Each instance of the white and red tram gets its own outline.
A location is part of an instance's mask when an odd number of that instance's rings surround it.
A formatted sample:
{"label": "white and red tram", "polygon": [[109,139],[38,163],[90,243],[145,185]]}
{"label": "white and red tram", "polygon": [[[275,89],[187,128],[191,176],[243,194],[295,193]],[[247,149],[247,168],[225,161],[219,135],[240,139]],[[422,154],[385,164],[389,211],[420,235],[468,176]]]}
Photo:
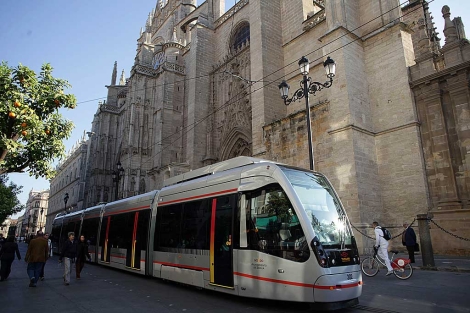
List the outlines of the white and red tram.
{"label": "white and red tram", "polygon": [[345,211],[335,191],[327,179],[321,174],[264,160],[247,157],[239,157],[199,169],[168,179],[161,190],[155,191],[65,215],[57,216],[53,223],[52,237],[55,252],[59,252],[68,232],[85,235],[90,244],[90,251],[93,255],[92,262],[138,273],[241,296],[248,297],[323,304],[327,308],[336,308],[357,303],[362,290],[362,279],[358,251],[351,227]]}

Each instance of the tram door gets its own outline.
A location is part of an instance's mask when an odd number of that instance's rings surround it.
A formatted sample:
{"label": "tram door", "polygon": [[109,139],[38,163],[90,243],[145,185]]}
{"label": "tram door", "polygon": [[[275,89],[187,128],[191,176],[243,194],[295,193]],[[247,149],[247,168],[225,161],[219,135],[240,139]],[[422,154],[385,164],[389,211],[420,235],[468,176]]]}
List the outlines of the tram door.
{"label": "tram door", "polygon": [[100,260],[104,262],[109,263],[110,261],[110,254],[111,250],[109,244],[109,232],[111,221],[111,216],[104,216],[102,221],[100,237],[100,241],[99,245],[101,246]]}
{"label": "tram door", "polygon": [[234,287],[233,276],[233,248],[232,244],[233,238],[233,216],[235,200],[235,196],[231,195],[232,196],[223,196],[212,200],[211,236],[211,243],[210,247],[211,263],[210,269],[211,271],[211,283],[217,285],[228,287]]}
{"label": "tram door", "polygon": [[148,222],[150,214],[150,210],[146,210],[130,213],[128,213],[127,221],[127,225],[125,233],[126,239],[126,246],[127,250],[126,257],[126,266],[133,269],[141,269],[141,259],[145,259],[145,255],[141,256],[142,250],[146,250],[148,231]]}

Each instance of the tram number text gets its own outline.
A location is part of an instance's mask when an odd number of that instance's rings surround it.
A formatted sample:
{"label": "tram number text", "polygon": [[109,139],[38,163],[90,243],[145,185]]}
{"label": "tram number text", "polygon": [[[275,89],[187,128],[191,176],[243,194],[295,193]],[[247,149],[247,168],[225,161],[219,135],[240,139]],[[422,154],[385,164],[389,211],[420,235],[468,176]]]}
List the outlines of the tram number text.
{"label": "tram number text", "polygon": [[353,279],[353,275],[351,274],[347,274],[347,280],[352,280]]}

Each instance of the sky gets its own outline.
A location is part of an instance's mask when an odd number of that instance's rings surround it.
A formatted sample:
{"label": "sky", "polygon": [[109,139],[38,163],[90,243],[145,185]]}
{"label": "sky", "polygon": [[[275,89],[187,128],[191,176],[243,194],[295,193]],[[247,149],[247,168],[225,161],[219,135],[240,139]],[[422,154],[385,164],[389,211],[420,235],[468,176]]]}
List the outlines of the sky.
{"label": "sky", "polygon": [[[53,77],[67,79],[73,87],[66,92],[76,94],[78,106],[73,110],[62,110],[61,113],[75,124],[75,128],[70,139],[64,143],[68,152],[82,136],[84,131],[90,131],[93,116],[97,109],[99,100],[105,99],[107,92],[105,86],[110,84],[114,62],[118,61],[118,80],[123,69],[127,78],[133,65],[136,49],[136,41],[139,36],[141,27],[144,27],[149,13],[156,5],[156,0],[139,0],[127,1],[119,0],[79,1],[49,0],[45,1],[29,0],[14,1],[4,0],[0,12],[0,60],[7,61],[10,66],[17,66],[20,62],[38,72],[43,63],[48,62],[54,67]],[[454,0],[435,0],[429,3],[440,38],[443,38],[443,20],[441,12],[442,5],[448,5],[451,10],[451,18],[461,16],[464,24],[469,25],[466,32],[470,34],[470,1]],[[30,190],[39,191],[49,189],[49,181],[42,178],[36,179],[25,173],[8,175],[10,180],[23,187],[23,191],[18,197],[21,203],[26,204]],[[236,0],[226,0],[226,9],[232,7]],[[198,0],[198,5],[204,1]],[[17,213],[13,218],[19,217]]]}

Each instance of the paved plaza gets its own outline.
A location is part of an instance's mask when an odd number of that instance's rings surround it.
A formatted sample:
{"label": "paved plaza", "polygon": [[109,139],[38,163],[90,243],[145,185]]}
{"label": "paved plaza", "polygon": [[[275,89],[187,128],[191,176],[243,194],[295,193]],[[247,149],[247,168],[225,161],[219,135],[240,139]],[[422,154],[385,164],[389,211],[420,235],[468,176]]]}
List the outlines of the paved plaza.
{"label": "paved plaza", "polygon": [[[96,265],[86,264],[80,281],[72,278],[70,286],[65,286],[62,279],[63,269],[58,263],[58,257],[54,256],[46,265],[46,280],[38,282],[38,288],[29,288],[25,260],[13,262],[12,273],[7,281],[0,283],[0,293],[1,313],[26,312],[33,310],[39,312],[65,312],[69,313],[80,312],[194,312],[222,312],[226,313],[239,312],[308,312],[308,307],[303,304],[241,298],[204,290],[158,279],[144,277]],[[449,312],[470,312],[469,282],[470,278],[470,260],[465,258],[452,258],[436,257],[436,265],[442,271],[427,271],[417,269],[409,280],[402,281],[393,276],[385,277],[385,271],[381,271],[375,278],[364,277],[363,295],[359,298],[360,302],[356,307],[340,312],[380,312],[384,313],[399,312],[430,312],[434,313]],[[20,250],[23,258],[27,247],[25,243],[20,243]]]}

